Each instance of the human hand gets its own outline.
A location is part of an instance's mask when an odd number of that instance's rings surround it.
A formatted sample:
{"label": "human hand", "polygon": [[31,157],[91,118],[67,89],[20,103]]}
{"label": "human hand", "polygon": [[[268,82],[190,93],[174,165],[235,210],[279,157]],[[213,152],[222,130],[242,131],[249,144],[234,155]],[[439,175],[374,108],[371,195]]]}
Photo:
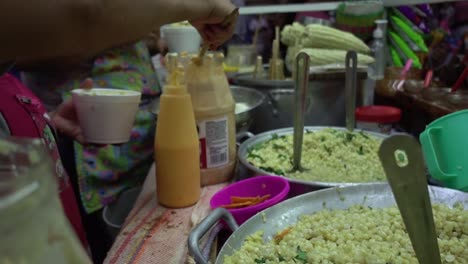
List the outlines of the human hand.
{"label": "human hand", "polygon": [[210,12],[202,16],[201,18],[189,21],[199,32],[202,37],[204,42],[213,50],[217,48],[232,37],[236,25],[238,14],[237,8],[232,4],[230,0],[209,0],[203,1],[209,8]]}
{"label": "human hand", "polygon": [[[57,130],[62,133],[73,138],[77,141],[82,144],[86,142],[80,126],[79,122],[74,105],[72,99],[66,101],[59,105],[56,111],[50,113],[52,123]],[[89,89],[95,85],[91,79],[86,79],[79,87]]]}
{"label": "human hand", "polygon": [[82,144],[85,143],[85,139],[81,129],[73,103],[71,99],[66,101],[59,105],[55,112],[50,113],[51,121],[53,125],[59,132],[71,137],[77,141]]}

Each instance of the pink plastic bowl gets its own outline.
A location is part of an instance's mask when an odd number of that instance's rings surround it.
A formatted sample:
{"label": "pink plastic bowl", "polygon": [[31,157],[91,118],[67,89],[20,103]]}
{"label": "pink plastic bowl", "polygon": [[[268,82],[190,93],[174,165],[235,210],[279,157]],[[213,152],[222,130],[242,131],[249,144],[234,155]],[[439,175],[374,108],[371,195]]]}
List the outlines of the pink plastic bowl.
{"label": "pink plastic bowl", "polygon": [[242,208],[228,209],[228,210],[236,220],[239,225],[240,225],[260,211],[279,203],[285,199],[290,189],[289,183],[285,178],[276,176],[258,176],[236,182],[224,188],[216,193],[212,198],[210,202],[211,208],[214,209],[231,203],[231,196],[252,197],[270,194],[270,197],[265,201],[255,205]]}

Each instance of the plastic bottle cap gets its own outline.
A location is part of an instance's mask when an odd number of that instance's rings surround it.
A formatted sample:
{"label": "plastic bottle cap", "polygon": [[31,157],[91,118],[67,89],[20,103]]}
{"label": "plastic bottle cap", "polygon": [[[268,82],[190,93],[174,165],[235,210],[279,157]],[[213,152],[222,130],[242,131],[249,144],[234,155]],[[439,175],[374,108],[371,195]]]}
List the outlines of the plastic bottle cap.
{"label": "plastic bottle cap", "polygon": [[374,31],[373,33],[373,37],[376,38],[383,38],[383,33],[381,29],[377,27]]}
{"label": "plastic bottle cap", "polygon": [[183,95],[187,94],[187,90],[186,90],[185,86],[179,85],[171,85],[167,84],[169,85],[165,85],[163,91],[164,89],[164,93],[170,95]]}
{"label": "plastic bottle cap", "polygon": [[387,106],[374,105],[368,106],[360,107],[356,109],[355,116],[357,121],[365,122],[382,123],[395,123],[400,121],[401,117],[401,110],[398,108]]}

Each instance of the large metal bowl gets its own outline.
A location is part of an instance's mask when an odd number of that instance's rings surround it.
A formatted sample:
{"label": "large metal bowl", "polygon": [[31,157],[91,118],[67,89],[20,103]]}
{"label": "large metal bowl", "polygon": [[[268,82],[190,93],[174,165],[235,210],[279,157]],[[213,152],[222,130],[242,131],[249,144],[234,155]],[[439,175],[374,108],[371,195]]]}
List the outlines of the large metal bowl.
{"label": "large metal bowl", "polygon": [[468,91],[464,90],[463,91],[459,91],[452,93],[448,93],[446,96],[448,102],[453,105],[457,107],[461,107],[464,108],[468,107]]}
{"label": "large metal bowl", "polygon": [[[305,194],[285,201],[256,214],[239,227],[227,210],[219,208],[214,211],[195,228],[194,228],[189,237],[189,251],[198,263],[207,263],[201,254],[198,245],[200,239],[218,220],[223,219],[228,223],[233,232],[221,249],[217,258],[216,263],[223,263],[224,256],[232,254],[241,247],[247,237],[259,230],[264,230],[263,240],[267,241],[271,240],[278,232],[296,223],[300,215],[309,214],[325,209],[346,209],[352,206],[357,205],[369,206],[373,208],[385,208],[396,206],[396,203],[393,194],[389,185],[384,183],[380,184],[362,185],[332,188]],[[468,205],[468,193],[449,189],[431,186],[429,189],[429,194],[432,202],[446,205],[450,207],[457,203],[461,203],[467,211]]]}
{"label": "large metal bowl", "polygon": [[450,93],[451,89],[449,88],[444,88],[432,87],[428,87],[430,88],[425,88],[421,90],[421,94],[422,98],[431,101],[443,101],[448,94]]}
{"label": "large metal bowl", "polygon": [[[345,126],[345,72],[343,68],[336,70],[315,70],[310,72],[307,100],[305,114],[305,125],[312,126]],[[294,80],[279,80],[257,79],[252,79],[252,73],[244,73],[233,76],[233,81],[238,85],[245,87],[253,88],[265,94],[266,98],[266,102],[259,110],[260,117],[252,126],[250,132],[259,133],[275,129],[293,126],[294,92]],[[357,76],[356,107],[361,106],[365,100],[366,93],[364,87],[367,73],[358,68]]]}
{"label": "large metal bowl", "polygon": [[424,81],[420,80],[406,80],[403,85],[404,91],[405,91],[412,94],[419,94],[424,88]]}
{"label": "large metal bowl", "polygon": [[255,122],[255,119],[258,119],[257,114],[258,109],[265,101],[265,95],[262,93],[252,88],[249,88],[237,86],[231,86],[231,92],[233,96],[236,103],[236,126],[237,132],[244,132],[249,130],[253,122]]}
{"label": "large metal bowl", "polygon": [[[293,128],[285,128],[283,129],[273,130],[256,135],[243,142],[240,146],[238,150],[238,158],[242,165],[248,169],[250,175],[274,175],[273,173],[265,171],[261,169],[256,167],[247,161],[247,156],[250,149],[258,144],[262,143],[271,139],[273,134],[280,136],[293,134]],[[306,189],[297,192],[302,192],[326,188],[331,187],[341,186],[364,185],[374,184],[376,182],[370,183],[345,183],[327,182],[309,181],[297,179],[286,177],[290,182],[295,184],[293,190],[295,190],[300,186]],[[317,131],[322,130],[326,128],[332,128],[338,130],[347,130],[342,127],[330,127],[310,126],[303,129],[310,131]],[[368,131],[364,131],[369,135],[378,138],[383,139],[389,136],[387,135]],[[279,176],[285,177],[284,175],[276,175]],[[356,129],[355,131],[361,131]]]}
{"label": "large metal bowl", "polygon": [[256,79],[252,78],[253,74],[251,73],[240,73],[233,77],[234,84],[235,83],[244,86],[256,88],[261,89],[285,88],[289,88],[293,89],[294,87],[294,83],[292,79],[280,80],[272,80],[264,78]]}

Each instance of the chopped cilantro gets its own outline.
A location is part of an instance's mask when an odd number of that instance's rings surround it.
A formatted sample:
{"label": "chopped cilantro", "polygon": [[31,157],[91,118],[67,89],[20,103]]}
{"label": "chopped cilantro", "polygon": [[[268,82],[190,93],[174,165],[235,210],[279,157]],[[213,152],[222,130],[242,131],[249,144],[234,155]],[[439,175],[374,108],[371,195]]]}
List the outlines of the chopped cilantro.
{"label": "chopped cilantro", "polygon": [[263,146],[263,144],[259,143],[261,144],[257,144],[248,149],[248,152],[250,152],[254,150],[258,150],[262,148]]}
{"label": "chopped cilantro", "polygon": [[348,142],[352,141],[352,139],[356,136],[352,133],[348,132],[347,134],[346,132],[346,138]]}
{"label": "chopped cilantro", "polygon": [[258,167],[262,170],[264,170],[264,171],[273,173],[277,175],[283,175],[283,172],[278,170],[276,170],[270,167],[265,167],[262,166]]}
{"label": "chopped cilantro", "polygon": [[262,162],[265,162],[265,160],[260,156],[251,152],[248,152],[248,158],[254,158],[258,159]]}
{"label": "chopped cilantro", "polygon": [[278,150],[285,150],[285,147],[277,144],[273,144],[273,149]]}
{"label": "chopped cilantro", "polygon": [[359,155],[364,155],[363,147],[361,146],[360,145],[358,152]]}
{"label": "chopped cilantro", "polygon": [[364,138],[369,139],[368,135],[367,135],[362,131],[360,131],[359,134],[364,137]]}
{"label": "chopped cilantro", "polygon": [[307,254],[306,252],[301,250],[300,246],[298,246],[297,249],[297,256],[296,254],[295,259],[304,262],[302,263],[307,263]]}

